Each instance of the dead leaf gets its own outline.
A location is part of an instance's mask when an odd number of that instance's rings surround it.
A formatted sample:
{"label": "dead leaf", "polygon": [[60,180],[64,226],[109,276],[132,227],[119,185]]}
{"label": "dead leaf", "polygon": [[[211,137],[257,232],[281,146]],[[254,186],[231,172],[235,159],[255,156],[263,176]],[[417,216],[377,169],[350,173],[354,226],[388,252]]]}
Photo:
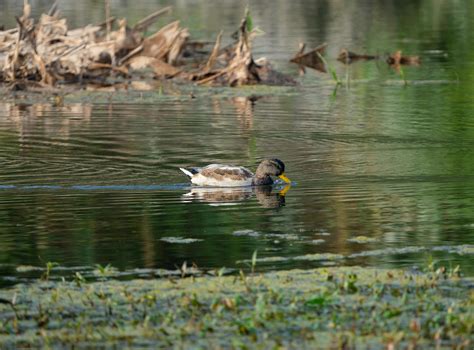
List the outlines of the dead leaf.
{"label": "dead leaf", "polygon": [[327,71],[324,63],[319,56],[323,54],[328,44],[324,43],[306,53],[304,51],[305,45],[301,43],[298,53],[289,61],[299,65],[307,67],[312,68],[321,72],[326,73]]}
{"label": "dead leaf", "polygon": [[390,65],[394,66],[405,65],[420,65],[421,61],[419,57],[420,56],[402,56],[402,52],[403,51],[399,50],[389,55],[387,59],[387,63]]}
{"label": "dead leaf", "polygon": [[131,70],[141,70],[147,68],[151,68],[153,71],[156,77],[171,78],[176,76],[181,73],[181,70],[156,58],[150,57],[141,56],[137,56],[129,60],[128,65]]}
{"label": "dead leaf", "polygon": [[223,35],[223,31],[221,30],[217,37],[215,44],[206,64],[203,70],[205,72],[209,72],[212,68],[214,65],[218,55],[220,47],[222,35]]}
{"label": "dead leaf", "polygon": [[346,49],[342,49],[339,54],[337,59],[341,62],[346,64],[350,64],[356,61],[361,60],[371,60],[379,58],[377,57],[379,56],[372,55],[358,54],[350,51]]}
{"label": "dead leaf", "polygon": [[167,25],[154,34],[143,41],[143,51],[141,55],[149,57],[153,57],[164,61],[171,64],[175,63],[184,46],[185,42],[189,36],[189,31],[185,28],[180,28],[178,20]]}
{"label": "dead leaf", "polygon": [[138,22],[134,25],[133,30],[138,32],[139,31],[143,32],[147,30],[148,27],[156,22],[158,18],[162,16],[163,14],[167,14],[171,13],[172,9],[172,6],[168,6],[155,12],[144,18]]}

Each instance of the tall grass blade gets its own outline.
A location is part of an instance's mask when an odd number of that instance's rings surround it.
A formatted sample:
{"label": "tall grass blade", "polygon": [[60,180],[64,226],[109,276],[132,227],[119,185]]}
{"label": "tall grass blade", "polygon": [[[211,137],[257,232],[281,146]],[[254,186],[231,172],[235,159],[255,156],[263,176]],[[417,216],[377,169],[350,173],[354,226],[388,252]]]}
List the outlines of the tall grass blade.
{"label": "tall grass blade", "polygon": [[333,79],[336,83],[336,84],[340,85],[342,84],[335,70],[319,52],[317,52],[318,57],[321,59],[324,64],[326,68],[330,73]]}
{"label": "tall grass blade", "polygon": [[255,269],[257,261],[257,251],[256,249],[253,253],[252,258],[252,265],[251,267],[252,275],[255,271]]}

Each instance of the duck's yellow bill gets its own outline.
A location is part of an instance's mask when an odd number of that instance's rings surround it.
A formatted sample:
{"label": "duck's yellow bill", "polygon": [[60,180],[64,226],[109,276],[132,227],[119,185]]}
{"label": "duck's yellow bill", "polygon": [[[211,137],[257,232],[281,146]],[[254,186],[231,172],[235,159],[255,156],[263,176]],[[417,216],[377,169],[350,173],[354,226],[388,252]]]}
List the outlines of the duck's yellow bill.
{"label": "duck's yellow bill", "polygon": [[284,173],[278,176],[278,177],[284,181],[285,182],[289,184],[291,184],[291,180],[286,177]]}
{"label": "duck's yellow bill", "polygon": [[291,185],[287,184],[289,185],[285,185],[285,186],[278,194],[281,196],[285,196],[287,192],[288,192],[291,187]]}

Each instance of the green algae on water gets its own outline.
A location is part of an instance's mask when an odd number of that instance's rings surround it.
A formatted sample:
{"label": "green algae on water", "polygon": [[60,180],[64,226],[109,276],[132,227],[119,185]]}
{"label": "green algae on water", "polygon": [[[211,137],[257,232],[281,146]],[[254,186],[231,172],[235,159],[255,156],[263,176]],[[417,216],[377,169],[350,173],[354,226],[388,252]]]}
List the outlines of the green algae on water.
{"label": "green algae on water", "polygon": [[361,236],[357,236],[347,239],[348,242],[363,244],[369,243],[373,243],[378,241],[378,239],[376,238],[364,236],[360,235]]}
{"label": "green algae on water", "polygon": [[241,347],[246,348],[312,348],[331,349],[343,344],[347,347],[381,349],[415,347],[419,349],[438,349],[467,348],[472,343],[474,279],[444,270],[429,273],[354,267],[327,267],[313,270],[294,270],[251,275],[207,277],[120,281],[113,280],[90,283],[40,281],[0,291],[0,330],[0,347],[5,349],[23,347],[116,347],[219,348]]}
{"label": "green algae on water", "polygon": [[187,244],[192,243],[203,241],[203,239],[190,238],[176,237],[164,237],[159,240],[169,243],[183,244]]}

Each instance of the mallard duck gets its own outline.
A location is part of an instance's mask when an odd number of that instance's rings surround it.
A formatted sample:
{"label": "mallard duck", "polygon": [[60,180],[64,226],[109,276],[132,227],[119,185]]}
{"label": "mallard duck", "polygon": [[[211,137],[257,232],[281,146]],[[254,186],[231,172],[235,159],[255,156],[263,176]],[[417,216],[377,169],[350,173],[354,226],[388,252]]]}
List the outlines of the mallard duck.
{"label": "mallard duck", "polygon": [[190,178],[192,183],[201,186],[224,187],[258,186],[263,185],[269,185],[273,184],[272,176],[278,177],[288,184],[292,182],[284,175],[285,165],[280,159],[266,159],[261,162],[257,168],[255,174],[244,167],[218,164],[212,164],[202,168],[190,168],[186,169],[182,168],[179,169]]}

